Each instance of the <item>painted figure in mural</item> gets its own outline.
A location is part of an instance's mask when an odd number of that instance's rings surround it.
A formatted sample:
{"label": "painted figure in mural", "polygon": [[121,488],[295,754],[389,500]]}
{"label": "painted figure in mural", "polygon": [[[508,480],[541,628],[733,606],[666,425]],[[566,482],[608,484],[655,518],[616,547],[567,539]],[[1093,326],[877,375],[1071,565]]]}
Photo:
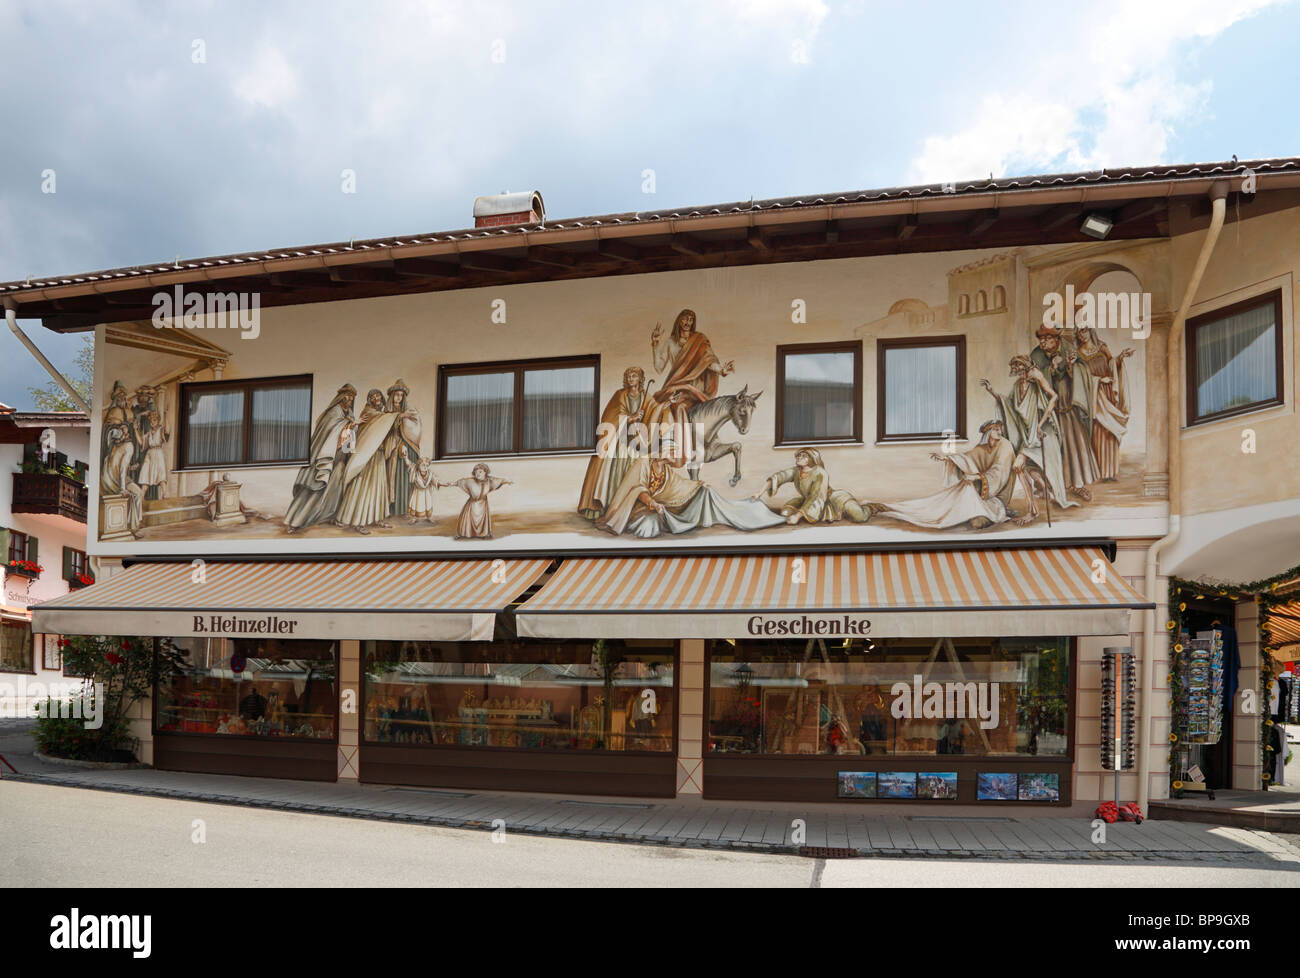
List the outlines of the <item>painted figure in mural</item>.
{"label": "painted figure in mural", "polygon": [[1061,330],[1042,324],[1035,333],[1039,343],[1030,353],[1030,362],[1048,381],[1058,398],[1055,410],[1060,433],[1064,479],[1068,492],[1086,501],[1091,500],[1091,493],[1087,486],[1097,481],[1098,474],[1091,443],[1089,404],[1090,379],[1087,369],[1073,350],[1062,350]]}
{"label": "painted figure in mural", "polygon": [[342,496],[347,460],[353,449],[356,422],[353,413],[356,391],[350,383],[342,386],[316,420],[309,445],[309,461],[299,471],[293,487],[293,498],[284,519],[287,532],[292,533],[318,523],[334,521]]}
{"label": "painted figure in mural", "polygon": [[491,476],[489,467],[482,462],[474,466],[470,478],[457,480],[450,483],[435,483],[440,488],[458,487],[469,496],[459,516],[456,538],[461,539],[493,537],[490,510],[487,497],[489,493],[507,485],[514,484],[509,480]]}
{"label": "painted figure in mural", "polygon": [[142,523],[142,507],[145,490],[138,484],[133,475],[135,446],[129,435],[130,426],[124,422],[108,426],[108,440],[101,480],[101,489],[104,495],[123,495],[128,498],[127,527],[133,536],[139,537],[138,530]]}
{"label": "painted figure in mural", "polygon": [[140,467],[136,482],[147,491],[157,487],[157,492],[150,498],[160,498],[167,479],[167,468],[165,447],[170,437],[169,431],[164,427],[160,413],[155,410],[147,416],[148,430],[141,428],[141,419],[136,418],[136,430],[137,442],[144,450],[143,460]]}
{"label": "painted figure in mural", "polygon": [[353,451],[347,462],[344,489],[335,522],[367,535],[370,527],[391,528],[388,518],[392,500],[388,476],[387,461],[383,449],[395,426],[405,419],[415,417],[414,412],[389,412],[384,393],[372,388],[367,395],[366,403],[358,419]]}
{"label": "painted figure in mural", "polygon": [[[820,451],[812,448],[803,448],[796,452],[793,466],[768,476],[765,486],[767,496],[773,496],[779,487],[788,483],[794,485],[797,495],[782,506],[780,513],[790,525],[805,521],[812,524],[833,523],[844,517],[854,522],[867,522],[870,516],[862,503],[846,490],[832,488]],[[757,494],[752,499],[756,500],[760,498]]]}
{"label": "painted figure in mural", "polygon": [[[1010,506],[1018,478],[1022,478],[1027,462],[1023,456],[1018,456],[1004,436],[1004,427],[1002,421],[990,420],[980,426],[981,442],[965,453],[931,453],[931,458],[944,464],[944,489],[929,496],[897,502],[870,504],[871,514],[888,516],[923,528],[946,529],[968,524],[974,530],[1001,523],[1018,515]],[[1023,483],[1033,502],[1033,494],[1026,479]]]}
{"label": "painted figure in mural", "polygon": [[699,433],[699,441],[688,464],[689,472],[692,478],[698,478],[701,464],[718,460],[727,455],[733,456],[734,470],[728,484],[734,487],[741,480],[741,442],[723,443],[720,437],[721,428],[730,421],[741,435],[746,434],[758,399],[762,393],[749,394],[747,385],[737,394],[721,396],[690,406],[686,414],[691,426],[688,431]]}
{"label": "painted figure in mural", "polygon": [[[1017,354],[1008,362],[1013,383],[1011,392],[1006,396],[998,394],[987,380],[981,380],[981,386],[996,400],[1003,431],[1017,457],[1014,463],[1017,471],[1027,469],[1029,484],[1038,486],[1045,500],[1062,508],[1079,505],[1067,496],[1057,410],[1059,396],[1028,357]],[[1036,493],[1030,493],[1030,518],[1037,516]]]}
{"label": "painted figure in mural", "polygon": [[689,478],[681,473],[685,460],[671,455],[667,457],[640,457],[635,460],[597,527],[616,535],[626,532],[641,538],[657,537],[664,533],[678,534],[715,525],[723,525],[747,531],[782,525],[787,519],[755,499],[735,501],[725,499],[706,483]]}
{"label": "painted figure in mural", "polygon": [[423,456],[416,464],[406,459],[406,467],[410,485],[407,507],[409,522],[413,524],[421,520],[433,524],[433,504],[438,484],[432,465],[432,459]]}
{"label": "painted figure in mural", "polygon": [[1085,364],[1091,379],[1090,391],[1091,443],[1100,481],[1114,481],[1118,478],[1120,445],[1127,429],[1130,409],[1128,373],[1124,361],[1136,352],[1131,348],[1124,349],[1115,357],[1093,328],[1085,326],[1077,329],[1077,354]]}
{"label": "painted figure in mural", "polygon": [[622,387],[611,398],[603,410],[597,435],[597,453],[589,460],[578,504],[578,513],[590,520],[601,518],[631,465],[638,440],[637,431],[647,406],[644,371],[639,367],[629,367],[624,371]]}
{"label": "painted figure in mural", "polygon": [[110,404],[104,409],[101,433],[102,457],[104,461],[104,472],[108,471],[107,462],[112,431],[116,428],[122,428],[121,434],[131,443],[132,459],[135,463],[135,430],[134,417],[128,405],[128,392],[120,381],[115,381],[110,396]]}
{"label": "painted figure in mural", "polygon": [[408,407],[409,388],[399,378],[387,391],[386,412],[399,415],[399,419],[393,426],[384,443],[383,453],[387,463],[387,474],[390,490],[390,515],[406,515],[410,493],[409,465],[418,462],[421,427],[417,411]]}
{"label": "painted figure in mural", "polygon": [[661,389],[653,394],[644,418],[648,425],[671,420],[682,430],[681,453],[689,457],[692,449],[686,415],[690,407],[716,397],[719,378],[734,371],[734,361],[721,362],[714,353],[707,337],[702,333],[696,332],[697,318],[693,310],[683,309],[678,315],[667,341],[663,339],[662,323],[656,323],[651,335],[652,354],[655,370],[662,374],[667,371]]}

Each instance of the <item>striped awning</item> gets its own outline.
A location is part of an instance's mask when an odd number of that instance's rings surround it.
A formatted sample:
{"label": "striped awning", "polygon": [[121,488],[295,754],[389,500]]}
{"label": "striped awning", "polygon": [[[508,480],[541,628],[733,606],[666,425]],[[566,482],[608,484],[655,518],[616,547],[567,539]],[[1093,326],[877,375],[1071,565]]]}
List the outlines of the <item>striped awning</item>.
{"label": "striped awning", "polygon": [[663,556],[568,559],[536,594],[517,609],[518,634],[540,637],[788,638],[793,636],[972,637],[1063,635],[1128,635],[1131,609],[1152,607],[1112,566],[1098,546],[801,555]]}
{"label": "striped awning", "polygon": [[224,637],[415,639],[457,641],[493,639],[496,615],[536,582],[550,564],[549,558],[514,560],[385,560],[273,562],[141,563],[126,569],[108,579],[44,603],[33,609],[33,629],[39,633]]}
{"label": "striped awning", "polygon": [[1271,609],[1265,615],[1264,626],[1267,631],[1269,644],[1280,651],[1293,655],[1295,646],[1300,646],[1300,599]]}

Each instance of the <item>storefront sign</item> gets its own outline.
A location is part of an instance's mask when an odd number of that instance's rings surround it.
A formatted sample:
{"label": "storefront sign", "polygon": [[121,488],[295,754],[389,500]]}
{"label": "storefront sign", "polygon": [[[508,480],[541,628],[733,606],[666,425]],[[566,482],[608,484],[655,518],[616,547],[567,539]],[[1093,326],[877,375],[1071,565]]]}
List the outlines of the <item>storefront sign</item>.
{"label": "storefront sign", "polygon": [[747,629],[750,635],[767,637],[776,636],[865,636],[870,634],[870,619],[847,615],[810,617],[806,615],[790,616],[768,616],[756,615],[748,618]]}
{"label": "storefront sign", "polygon": [[292,635],[298,624],[298,620],[272,616],[253,618],[244,618],[214,614],[214,615],[193,615],[193,634],[251,635],[260,634],[283,635]]}

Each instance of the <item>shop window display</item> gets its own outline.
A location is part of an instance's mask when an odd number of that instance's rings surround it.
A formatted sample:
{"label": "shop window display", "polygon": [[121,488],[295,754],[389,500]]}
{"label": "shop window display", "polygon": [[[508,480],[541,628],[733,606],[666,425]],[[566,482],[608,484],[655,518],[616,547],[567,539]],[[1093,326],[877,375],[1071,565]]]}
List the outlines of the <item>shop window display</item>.
{"label": "shop window display", "polygon": [[779,755],[846,755],[908,756],[940,755],[1065,757],[1068,743],[1070,640],[1066,638],[1009,639],[870,639],[769,641],[727,640],[710,642],[709,743],[710,752]]}
{"label": "shop window display", "polygon": [[669,752],[674,748],[674,646],[671,642],[649,641],[552,642],[513,640],[488,643],[363,642],[366,687],[364,737],[368,743],[556,750]]}
{"label": "shop window display", "polygon": [[337,643],[325,641],[258,639],[176,639],[176,643],[188,656],[176,679],[158,688],[155,730],[160,733],[183,733],[246,736],[285,737],[320,740],[334,738],[337,718]]}

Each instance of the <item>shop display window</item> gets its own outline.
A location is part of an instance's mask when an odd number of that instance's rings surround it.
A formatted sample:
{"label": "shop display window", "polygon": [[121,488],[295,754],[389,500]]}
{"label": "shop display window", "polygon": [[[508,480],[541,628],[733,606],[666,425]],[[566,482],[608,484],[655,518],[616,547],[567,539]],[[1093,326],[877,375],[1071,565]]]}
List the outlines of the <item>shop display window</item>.
{"label": "shop display window", "polygon": [[674,749],[675,716],[674,681],[674,643],[661,641],[551,641],[514,640],[483,643],[366,641],[363,645],[365,692],[364,738],[367,743],[554,750],[669,752]]}
{"label": "shop display window", "polygon": [[1070,639],[1062,638],[971,639],[717,640],[709,643],[710,680],[708,745],[710,752],[779,755],[839,755],[920,756],[934,755],[1066,757],[1068,747]]}
{"label": "shop display window", "polygon": [[337,643],[326,641],[262,639],[224,639],[182,638],[174,641],[187,657],[177,676],[158,687],[154,729],[160,733],[181,733],[268,737],[290,737],[303,740],[333,740],[337,721]]}

